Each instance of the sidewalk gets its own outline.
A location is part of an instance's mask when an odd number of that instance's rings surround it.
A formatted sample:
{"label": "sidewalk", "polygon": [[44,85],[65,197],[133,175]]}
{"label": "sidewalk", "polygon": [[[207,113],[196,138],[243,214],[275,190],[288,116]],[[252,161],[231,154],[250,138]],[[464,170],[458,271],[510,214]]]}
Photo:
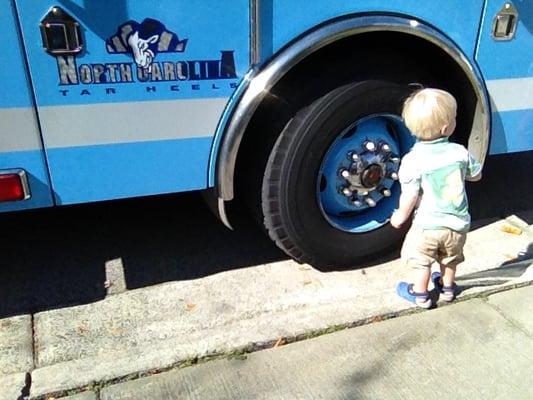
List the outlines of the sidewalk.
{"label": "sidewalk", "polygon": [[[116,382],[178,366],[198,359],[245,350],[252,351],[271,347],[280,340],[296,340],[334,329],[359,325],[384,317],[410,312],[410,305],[394,295],[395,283],[407,274],[400,261],[395,259],[362,268],[347,271],[323,272],[289,261],[285,261],[222,272],[198,279],[177,281],[131,290],[111,294],[103,300],[83,305],[50,310],[31,315],[21,315],[0,320],[0,400],[22,398],[29,394],[31,398],[58,397],[92,387],[104,387]],[[458,270],[457,282],[461,288],[460,299],[466,299],[533,281],[533,210],[502,220],[493,219],[478,222],[469,235],[465,248],[466,260]],[[371,330],[382,324],[371,324],[360,329]],[[426,314],[446,312],[449,306]],[[512,233],[514,228],[519,228],[520,234]],[[402,321],[405,316],[391,321]]]}
{"label": "sidewalk", "polygon": [[103,389],[100,394],[101,400],[140,399],[193,399],[197,400],[212,399],[332,399],[440,399],[533,399],[533,373],[533,286],[492,295],[485,299],[475,299],[421,313],[345,330],[298,343],[250,354],[245,359],[220,360],[111,386]]}

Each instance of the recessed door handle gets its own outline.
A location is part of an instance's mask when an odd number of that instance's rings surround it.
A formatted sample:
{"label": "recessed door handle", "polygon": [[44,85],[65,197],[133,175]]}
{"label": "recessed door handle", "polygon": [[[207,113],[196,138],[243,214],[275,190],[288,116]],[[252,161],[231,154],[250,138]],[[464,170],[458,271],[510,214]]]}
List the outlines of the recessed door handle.
{"label": "recessed door handle", "polygon": [[43,42],[43,46],[47,52],[53,55],[75,55],[82,51],[83,47],[81,32],[79,23],[61,8],[57,6],[53,6],[43,18],[40,24],[41,34]]}
{"label": "recessed door handle", "polygon": [[494,40],[501,41],[507,41],[513,39],[515,34],[518,17],[518,13],[516,9],[511,2],[506,2],[502,7],[495,17],[494,17],[492,29],[492,36]]}

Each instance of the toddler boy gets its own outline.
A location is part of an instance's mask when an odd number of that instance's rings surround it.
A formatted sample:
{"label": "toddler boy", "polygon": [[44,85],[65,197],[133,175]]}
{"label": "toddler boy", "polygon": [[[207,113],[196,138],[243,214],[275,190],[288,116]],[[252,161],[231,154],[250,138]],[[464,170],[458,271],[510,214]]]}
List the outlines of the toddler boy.
{"label": "toddler boy", "polygon": [[413,222],[402,247],[402,257],[414,273],[414,283],[398,282],[397,291],[399,296],[423,308],[431,308],[432,302],[428,295],[428,287],[432,263],[439,262],[441,272],[434,272],[431,277],[435,287],[440,293],[440,298],[446,301],[452,301],[455,296],[455,288],[454,279],[457,265],[464,260],[463,249],[470,223],[470,218],[464,182],[481,180],[481,166],[462,145],[447,141],[456,126],[457,102],[450,93],[437,89],[422,89],[415,92],[405,101],[402,114],[405,124],[418,140],[410,152],[403,157],[399,172],[399,178],[401,185],[401,194],[398,208],[391,217],[391,225],[397,229],[408,220],[412,211],[416,208]]}

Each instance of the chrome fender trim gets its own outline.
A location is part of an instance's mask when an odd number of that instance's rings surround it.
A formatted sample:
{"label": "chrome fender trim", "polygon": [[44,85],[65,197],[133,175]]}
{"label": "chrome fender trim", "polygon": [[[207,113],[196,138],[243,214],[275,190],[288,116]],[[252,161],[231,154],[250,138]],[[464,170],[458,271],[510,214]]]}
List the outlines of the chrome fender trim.
{"label": "chrome fender trim", "polygon": [[483,162],[488,149],[490,129],[490,105],[485,85],[479,70],[450,39],[438,31],[418,20],[404,17],[371,15],[373,16],[357,16],[332,22],[308,33],[296,41],[283,48],[278,54],[258,71],[253,70],[246,76],[247,86],[228,114],[229,118],[219,126],[218,133],[222,132],[222,139],[217,156],[215,182],[217,196],[226,202],[234,198],[233,179],[238,149],[247,126],[253,114],[270,89],[292,68],[302,60],[316,51],[340,39],[363,33],[379,31],[401,32],[422,38],[441,48],[461,67],[474,88],[477,99],[477,105],[468,144],[469,149],[479,162]]}

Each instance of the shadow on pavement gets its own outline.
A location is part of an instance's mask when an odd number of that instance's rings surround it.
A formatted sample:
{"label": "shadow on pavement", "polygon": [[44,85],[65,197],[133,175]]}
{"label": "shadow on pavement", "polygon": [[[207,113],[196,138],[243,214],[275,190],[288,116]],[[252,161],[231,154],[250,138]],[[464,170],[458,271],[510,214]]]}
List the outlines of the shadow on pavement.
{"label": "shadow on pavement", "polygon": [[[179,194],[6,214],[0,214],[0,221],[3,231],[0,265],[0,318],[27,313],[34,313],[68,305],[84,304],[102,299],[107,295],[105,264],[112,260],[121,260],[126,289],[134,289],[171,281],[196,279],[221,272],[287,259],[285,255],[262,232],[251,219],[241,218],[237,231],[230,231],[211,214],[198,193]],[[506,156],[489,157],[485,167],[483,181],[468,186],[472,214],[475,219],[506,216],[521,210],[530,209],[533,202],[533,173],[533,151]],[[399,252],[393,251],[363,265],[368,267],[396,258]]]}
{"label": "shadow on pavement", "polygon": [[2,243],[0,278],[0,318],[21,314],[38,312],[68,305],[82,304],[102,299],[106,296],[106,262],[121,259],[127,290],[170,281],[195,279],[225,271],[281,260],[287,258],[257,227],[255,223],[244,218],[239,223],[239,231],[230,231],[212,215],[198,193],[183,194],[103,203],[0,215],[0,222],[5,233]]}
{"label": "shadow on pavement", "polygon": [[484,287],[502,285],[522,276],[531,265],[533,262],[533,244],[530,244],[524,253],[520,254],[519,256],[500,265],[499,267],[488,270],[481,271],[463,275],[457,278],[457,283],[458,287],[457,294],[474,287]]}

